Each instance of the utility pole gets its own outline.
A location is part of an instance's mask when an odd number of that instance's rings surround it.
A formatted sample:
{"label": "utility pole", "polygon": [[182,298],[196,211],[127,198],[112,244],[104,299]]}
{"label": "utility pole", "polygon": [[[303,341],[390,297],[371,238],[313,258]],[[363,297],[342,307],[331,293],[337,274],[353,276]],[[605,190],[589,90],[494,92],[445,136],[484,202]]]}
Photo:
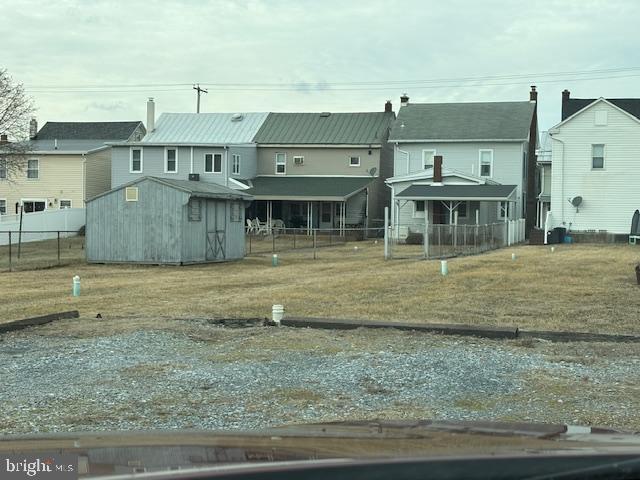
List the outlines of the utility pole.
{"label": "utility pole", "polygon": [[201,88],[199,84],[193,86],[193,89],[197,91],[197,113],[200,113],[200,100],[201,92],[207,93],[209,92],[205,89]]}

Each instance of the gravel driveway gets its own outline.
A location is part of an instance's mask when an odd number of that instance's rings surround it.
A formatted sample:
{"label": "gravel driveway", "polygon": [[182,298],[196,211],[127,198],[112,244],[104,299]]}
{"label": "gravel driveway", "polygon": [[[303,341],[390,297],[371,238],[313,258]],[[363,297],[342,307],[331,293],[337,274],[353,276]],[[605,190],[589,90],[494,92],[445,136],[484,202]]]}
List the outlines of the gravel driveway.
{"label": "gravel driveway", "polygon": [[0,336],[0,433],[169,428],[249,429],[286,424],[362,418],[416,418],[517,420],[605,425],[640,430],[640,346],[620,344],[552,344],[548,342],[495,341],[380,330],[338,332],[267,327],[232,329],[213,326],[204,321],[147,320],[133,323],[127,319],[98,320],[78,319]]}

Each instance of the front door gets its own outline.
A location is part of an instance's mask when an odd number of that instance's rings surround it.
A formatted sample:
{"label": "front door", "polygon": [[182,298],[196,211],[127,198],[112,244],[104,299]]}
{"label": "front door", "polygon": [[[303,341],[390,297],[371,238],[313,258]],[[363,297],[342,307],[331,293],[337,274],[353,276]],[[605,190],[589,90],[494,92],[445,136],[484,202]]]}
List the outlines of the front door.
{"label": "front door", "polygon": [[227,214],[226,209],[226,202],[208,200],[206,203],[206,260],[211,261],[226,259],[226,246],[225,231]]}
{"label": "front door", "polygon": [[333,219],[332,214],[333,216],[332,202],[322,202],[320,206],[320,229],[331,229],[333,226]]}

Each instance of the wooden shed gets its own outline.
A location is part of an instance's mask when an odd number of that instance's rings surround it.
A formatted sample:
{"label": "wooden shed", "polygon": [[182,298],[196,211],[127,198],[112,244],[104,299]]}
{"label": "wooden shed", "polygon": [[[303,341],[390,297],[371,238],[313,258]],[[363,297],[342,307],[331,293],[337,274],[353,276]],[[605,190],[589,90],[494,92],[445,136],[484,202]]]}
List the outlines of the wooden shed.
{"label": "wooden shed", "polygon": [[227,261],[243,258],[245,254],[244,210],[253,197],[245,193],[213,183],[152,177],[143,177],[93,198],[86,204],[86,254],[88,263],[109,263],[186,264]]}

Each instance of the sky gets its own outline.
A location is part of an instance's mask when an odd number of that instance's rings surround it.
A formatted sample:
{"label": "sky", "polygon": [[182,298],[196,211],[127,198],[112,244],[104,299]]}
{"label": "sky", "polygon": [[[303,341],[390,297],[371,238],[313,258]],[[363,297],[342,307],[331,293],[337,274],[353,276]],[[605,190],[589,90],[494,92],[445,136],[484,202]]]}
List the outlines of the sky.
{"label": "sky", "polygon": [[400,94],[407,92],[411,102],[505,101],[529,100],[529,86],[536,83],[539,93],[539,124],[542,131],[559,122],[561,91],[567,88],[573,97],[640,97],[640,36],[636,35],[640,8],[639,0],[483,1],[441,0],[392,1],[370,0],[62,0],[56,1],[2,0],[0,68],[6,68],[34,99],[40,127],[47,121],[81,121],[146,120],[146,97],[155,97],[156,112],[194,112],[197,103],[193,83],[208,84],[208,93],[202,95],[202,112],[295,111],[381,111],[388,98],[398,111]]}

